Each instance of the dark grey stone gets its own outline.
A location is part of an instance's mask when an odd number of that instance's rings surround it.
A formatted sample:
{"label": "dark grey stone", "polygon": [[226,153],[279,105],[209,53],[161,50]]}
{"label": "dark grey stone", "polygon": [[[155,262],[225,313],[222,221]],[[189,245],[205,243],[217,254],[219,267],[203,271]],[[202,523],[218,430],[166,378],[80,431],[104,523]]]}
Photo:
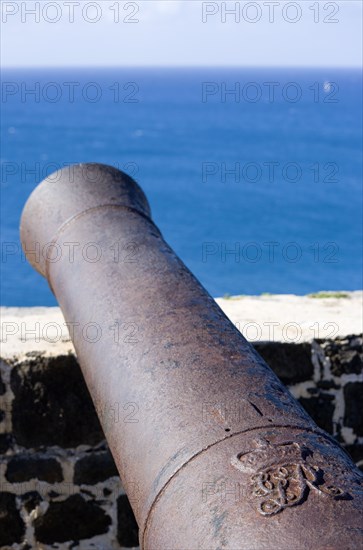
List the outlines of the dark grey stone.
{"label": "dark grey stone", "polygon": [[276,374],[284,384],[290,385],[311,379],[314,371],[311,359],[311,345],[307,343],[299,344],[294,344],[274,342],[263,342],[259,343],[254,343],[254,347]]}
{"label": "dark grey stone", "polygon": [[118,472],[111,453],[108,450],[107,452],[97,453],[93,453],[78,460],[75,465],[74,478],[74,483],[79,485],[84,484],[93,485],[108,479],[114,476],[118,476]]}
{"label": "dark grey stone", "polygon": [[2,492],[0,495],[0,547],[2,548],[8,545],[21,542],[25,533],[25,526],[23,521],[16,506],[16,499],[15,495],[7,492]]}
{"label": "dark grey stone", "polygon": [[353,429],[355,434],[359,436],[363,436],[363,382],[350,382],[345,385],[344,390],[345,410],[344,421],[344,425]]}
{"label": "dark grey stone", "polygon": [[4,434],[0,434],[0,454],[3,454],[7,452],[8,451],[12,444],[12,435],[8,433],[2,433]]}
{"label": "dark grey stone", "polygon": [[0,375],[0,395],[1,395],[5,394],[6,390],[6,388],[4,382],[2,381],[1,372]]}
{"label": "dark grey stone", "polygon": [[348,452],[352,459],[355,463],[362,462],[362,463],[359,467],[363,472],[363,444],[352,444],[354,445],[349,445],[345,446],[345,450]]}
{"label": "dark grey stone", "polygon": [[320,395],[307,398],[300,398],[299,401],[308,414],[310,415],[320,428],[324,429],[324,430],[333,435],[333,424],[332,419],[334,411],[334,396],[328,394],[320,393]]}
{"label": "dark grey stone", "polygon": [[33,447],[57,445],[67,448],[84,444],[93,445],[105,438],[78,364],[73,355],[48,358],[40,356],[31,358],[13,368],[11,378],[11,387],[15,397],[13,403],[13,428],[14,436],[18,444],[28,448]]}
{"label": "dark grey stone", "polygon": [[361,355],[356,350],[350,349],[342,350],[338,353],[330,358],[331,360],[331,369],[332,373],[336,376],[340,376],[343,374],[359,374],[362,372],[363,364]]}
{"label": "dark grey stone", "polygon": [[327,389],[339,389],[340,386],[333,381],[331,380],[321,380],[317,382],[317,391],[319,391],[319,387],[321,389],[329,390]]}
{"label": "dark grey stone", "polygon": [[87,501],[81,496],[77,494],[69,497],[65,500],[61,502],[51,502],[47,511],[43,516],[40,516],[34,520],[35,535],[38,541],[47,544],[58,543],[74,540],[87,539],[107,532],[111,523],[111,518],[98,505],[91,501]]}
{"label": "dark grey stone", "polygon": [[126,495],[121,495],[117,500],[117,515],[118,521],[117,536],[119,544],[124,547],[129,548],[134,547],[139,545],[138,530],[138,526],[135,517],[128,499]]}
{"label": "dark grey stone", "polygon": [[46,458],[37,456],[21,455],[16,455],[8,463],[5,476],[9,482],[24,482],[32,479],[36,479],[52,483],[61,482],[63,479],[62,471],[60,463],[55,458]]}

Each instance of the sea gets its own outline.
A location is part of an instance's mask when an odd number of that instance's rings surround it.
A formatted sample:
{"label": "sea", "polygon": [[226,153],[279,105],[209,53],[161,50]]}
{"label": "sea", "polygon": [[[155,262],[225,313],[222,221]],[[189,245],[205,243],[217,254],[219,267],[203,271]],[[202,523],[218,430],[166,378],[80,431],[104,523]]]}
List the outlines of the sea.
{"label": "sea", "polygon": [[28,196],[40,181],[62,167],[75,163],[96,162],[115,166],[133,176],[148,196],[154,220],[173,249],[213,296],[272,293],[303,295],[320,291],[362,289],[362,79],[360,71],[352,69],[234,68],[181,68],[35,69],[3,69],[1,109],[1,242],[1,304],[7,306],[51,306],[57,303],[45,280],[30,267],[21,251],[19,240],[19,218]]}

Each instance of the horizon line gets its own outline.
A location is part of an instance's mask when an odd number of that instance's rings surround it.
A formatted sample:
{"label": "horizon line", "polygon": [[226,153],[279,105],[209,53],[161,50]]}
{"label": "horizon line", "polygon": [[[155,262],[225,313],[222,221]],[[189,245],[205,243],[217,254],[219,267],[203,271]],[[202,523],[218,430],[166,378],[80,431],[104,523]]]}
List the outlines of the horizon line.
{"label": "horizon line", "polygon": [[0,70],[9,69],[78,69],[128,69],[147,69],[151,70],[156,69],[171,69],[175,70],[182,69],[257,69],[307,69],[345,69],[349,70],[354,69],[362,69],[362,65],[296,65],[224,65],[204,65],[199,65],[105,65],[23,65],[1,65]]}

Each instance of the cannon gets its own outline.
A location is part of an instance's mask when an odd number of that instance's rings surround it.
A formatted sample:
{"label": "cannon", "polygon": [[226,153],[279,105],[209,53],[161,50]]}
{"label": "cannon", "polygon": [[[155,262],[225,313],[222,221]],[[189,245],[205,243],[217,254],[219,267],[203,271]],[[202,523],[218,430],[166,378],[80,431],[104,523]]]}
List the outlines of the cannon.
{"label": "cannon", "polygon": [[[59,303],[69,328],[80,365],[139,526],[141,549],[146,550],[335,550],[363,548],[362,491],[362,474],[335,440],[316,425],[164,240],[152,219],[148,202],[142,190],[132,178],[112,167],[92,163],[66,167],[42,182],[32,193],[25,206],[21,220],[21,242],[29,263],[46,278]],[[117,406],[126,413],[121,422],[113,421],[110,413]]]}

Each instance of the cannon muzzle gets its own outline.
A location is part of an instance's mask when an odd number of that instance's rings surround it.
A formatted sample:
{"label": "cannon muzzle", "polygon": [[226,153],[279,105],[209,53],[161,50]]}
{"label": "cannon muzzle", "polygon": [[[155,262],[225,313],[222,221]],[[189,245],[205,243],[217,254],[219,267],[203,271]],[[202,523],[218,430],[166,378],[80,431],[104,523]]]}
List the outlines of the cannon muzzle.
{"label": "cannon muzzle", "polygon": [[[46,278],[63,311],[82,371],[140,528],[140,545],[145,550],[338,550],[363,548],[362,475],[336,441],[316,425],[168,245],[153,222],[146,197],[138,185],[128,176],[114,168],[97,164],[83,164],[65,168],[43,181],[32,193],[24,209],[21,222],[21,241],[29,262]],[[117,407],[121,414],[116,418],[112,413]]]}

